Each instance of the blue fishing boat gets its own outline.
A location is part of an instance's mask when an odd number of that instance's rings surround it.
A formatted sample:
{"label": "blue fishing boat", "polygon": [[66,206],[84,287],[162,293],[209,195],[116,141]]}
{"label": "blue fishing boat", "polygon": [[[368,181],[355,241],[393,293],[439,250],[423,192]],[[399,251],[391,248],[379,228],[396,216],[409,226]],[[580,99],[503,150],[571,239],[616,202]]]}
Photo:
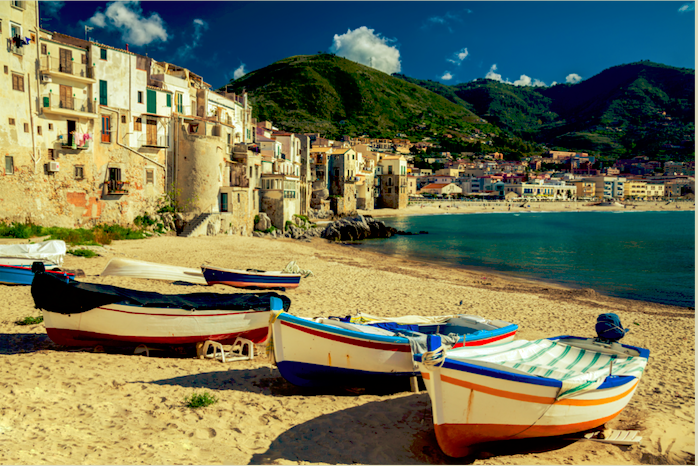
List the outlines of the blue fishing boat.
{"label": "blue fishing boat", "polygon": [[251,269],[245,270],[236,270],[220,268],[207,265],[202,265],[202,270],[204,278],[209,285],[218,284],[222,284],[238,288],[261,289],[289,289],[298,287],[301,279],[301,274],[295,273],[287,273],[279,271],[264,271]]}

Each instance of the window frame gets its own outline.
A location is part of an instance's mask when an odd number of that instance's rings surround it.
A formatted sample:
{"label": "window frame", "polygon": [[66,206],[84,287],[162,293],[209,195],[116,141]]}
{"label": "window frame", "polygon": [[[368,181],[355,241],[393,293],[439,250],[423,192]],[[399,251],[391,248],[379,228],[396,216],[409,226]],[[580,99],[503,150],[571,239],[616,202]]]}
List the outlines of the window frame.
{"label": "window frame", "polygon": [[77,180],[84,180],[84,166],[82,165],[75,165],[74,168],[74,178]]}
{"label": "window frame", "polygon": [[17,91],[24,92],[25,92],[24,80],[24,76],[13,72],[12,75],[12,89]]}
{"label": "window frame", "polygon": [[[5,175],[12,175],[15,173],[14,164],[14,157],[9,155],[5,155]],[[9,166],[9,171],[8,172],[8,168]],[[8,164],[9,161],[9,165]]]}

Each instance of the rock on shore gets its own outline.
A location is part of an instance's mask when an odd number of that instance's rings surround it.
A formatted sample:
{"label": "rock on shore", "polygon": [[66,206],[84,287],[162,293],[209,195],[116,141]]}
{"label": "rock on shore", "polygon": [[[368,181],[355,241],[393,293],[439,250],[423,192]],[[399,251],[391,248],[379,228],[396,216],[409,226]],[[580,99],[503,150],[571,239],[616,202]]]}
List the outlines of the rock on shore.
{"label": "rock on shore", "polygon": [[322,233],[322,237],[329,240],[340,241],[352,241],[376,238],[388,238],[396,234],[397,230],[386,225],[383,221],[376,220],[369,216],[360,215],[350,218],[343,218],[328,225]]}

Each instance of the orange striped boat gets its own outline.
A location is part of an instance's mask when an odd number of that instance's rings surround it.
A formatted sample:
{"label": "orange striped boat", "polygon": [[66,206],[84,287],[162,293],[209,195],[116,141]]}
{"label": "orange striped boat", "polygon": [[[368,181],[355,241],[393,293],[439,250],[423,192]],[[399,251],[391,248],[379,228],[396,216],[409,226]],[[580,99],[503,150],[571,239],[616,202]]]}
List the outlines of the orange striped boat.
{"label": "orange striped boat", "polygon": [[414,355],[431,399],[436,436],[441,449],[448,455],[454,457],[467,456],[481,443],[511,439],[565,435],[580,432],[597,427],[616,417],[628,403],[636,390],[649,356],[649,350],[616,343],[606,343],[590,338],[563,336],[535,341],[517,340],[499,345],[443,351],[438,341],[430,342],[429,352]]}

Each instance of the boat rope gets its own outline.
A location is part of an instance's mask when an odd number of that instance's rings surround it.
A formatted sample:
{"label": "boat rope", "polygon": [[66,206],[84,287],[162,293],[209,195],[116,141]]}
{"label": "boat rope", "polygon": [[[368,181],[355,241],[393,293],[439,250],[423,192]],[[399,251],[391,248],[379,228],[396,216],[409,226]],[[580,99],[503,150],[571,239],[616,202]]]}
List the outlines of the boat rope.
{"label": "boat rope", "polygon": [[422,354],[422,364],[429,370],[433,370],[434,367],[441,367],[446,359],[446,350],[450,348],[442,345],[435,349],[436,350],[428,351]]}
{"label": "boat rope", "polygon": [[300,274],[304,278],[311,276],[315,276],[311,270],[304,270],[300,268],[295,261],[290,261],[286,266],[280,273],[285,273]]}

